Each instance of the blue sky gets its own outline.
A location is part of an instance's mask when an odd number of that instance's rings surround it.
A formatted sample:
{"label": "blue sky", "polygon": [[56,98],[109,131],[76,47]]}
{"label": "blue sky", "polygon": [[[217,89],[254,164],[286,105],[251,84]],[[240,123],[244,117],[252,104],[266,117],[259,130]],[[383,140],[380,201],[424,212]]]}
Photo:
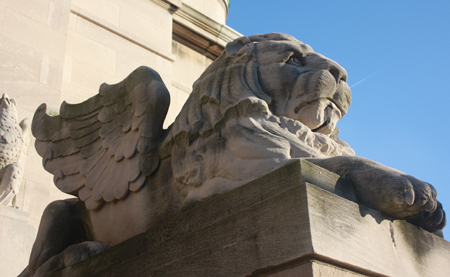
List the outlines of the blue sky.
{"label": "blue sky", "polygon": [[[341,131],[339,137],[351,145],[358,156],[366,157],[395,168],[432,184],[438,190],[438,198],[450,216],[450,187],[447,175],[450,171],[450,127],[448,122],[450,117],[450,1],[419,1],[415,0],[343,1],[244,0],[232,0],[226,24],[245,35],[279,32],[287,33],[308,44],[316,51],[338,62],[347,70],[349,77],[348,84],[352,87],[353,99],[349,113],[337,124]],[[450,226],[444,229],[444,237],[450,239]]]}

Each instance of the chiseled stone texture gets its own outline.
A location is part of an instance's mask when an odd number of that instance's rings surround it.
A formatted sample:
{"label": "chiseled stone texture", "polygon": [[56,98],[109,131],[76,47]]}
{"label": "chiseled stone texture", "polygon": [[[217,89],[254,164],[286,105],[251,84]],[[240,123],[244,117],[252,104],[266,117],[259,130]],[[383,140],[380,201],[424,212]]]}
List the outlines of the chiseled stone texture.
{"label": "chiseled stone texture", "polygon": [[[78,204],[63,200],[50,204],[44,213],[41,228],[30,259],[29,273],[39,276],[51,273],[55,268],[50,265],[58,264],[57,271],[74,264],[64,262],[62,258],[78,253],[91,250],[75,243],[74,239],[114,246],[148,230],[186,210],[239,187],[294,159],[303,158],[314,164],[337,174],[336,180],[346,180],[353,185],[331,187],[332,191],[396,219],[405,219],[431,232],[440,231],[445,225],[445,215],[430,184],[421,181],[394,169],[361,157],[355,157],[352,148],[337,137],[336,123],[348,110],[351,97],[345,70],[335,62],[313,51],[311,47],[286,34],[273,33],[239,38],[227,45],[224,53],[208,67],[194,85],[193,90],[173,125],[165,131],[162,126],[169,107],[169,92],[161,80],[170,81],[171,76],[163,73],[162,77],[153,69],[143,66],[136,69],[123,81],[114,85],[102,85],[100,93],[79,104],[62,104],[59,116],[49,117],[46,105],[41,105],[33,118],[33,134],[36,138],[36,149],[43,158],[45,168],[55,176],[55,185],[62,191],[80,198]],[[359,222],[360,213],[346,219],[353,224],[341,223],[338,212],[344,207],[329,207],[316,199],[299,196],[277,203],[283,210],[289,201],[313,206],[298,216],[304,225],[316,215],[319,223],[325,221],[336,224],[344,232],[339,234],[334,230],[314,243],[313,252],[333,260],[344,258],[343,262],[363,269],[372,267],[376,271],[381,263],[370,257],[361,262],[344,249],[334,253],[329,251],[328,236],[343,242],[348,236],[353,238],[345,243],[356,250],[366,243],[357,239],[372,235],[351,228]],[[74,69],[78,63],[83,70],[73,71],[66,79],[88,89],[96,80],[76,78],[76,73],[90,71],[95,76],[95,67],[73,58],[71,62]],[[328,189],[328,176],[318,169],[312,172],[304,169],[299,179]],[[80,227],[66,236],[53,232],[72,225]],[[389,242],[376,244],[374,253],[380,254],[391,246]],[[302,246],[296,255],[313,255]],[[328,231],[320,227],[312,240]],[[273,228],[255,223],[242,225],[263,228]],[[157,55],[156,64],[163,61],[162,55]],[[395,228],[385,228],[392,237]],[[375,240],[378,236],[376,229],[372,228]],[[242,232],[253,232],[257,229],[249,229]],[[255,264],[256,269],[261,268],[262,264]],[[307,227],[311,232],[316,225]],[[175,83],[181,91],[184,87]]]}
{"label": "chiseled stone texture", "polygon": [[347,277],[366,276],[448,276],[450,272],[450,242],[400,220],[393,221],[384,217],[380,213],[338,196],[347,184],[336,175],[303,160],[297,160],[241,187],[204,203],[173,218],[152,229],[89,259],[58,272],[51,276],[112,276],[270,276],[274,277],[297,276],[343,276]]}

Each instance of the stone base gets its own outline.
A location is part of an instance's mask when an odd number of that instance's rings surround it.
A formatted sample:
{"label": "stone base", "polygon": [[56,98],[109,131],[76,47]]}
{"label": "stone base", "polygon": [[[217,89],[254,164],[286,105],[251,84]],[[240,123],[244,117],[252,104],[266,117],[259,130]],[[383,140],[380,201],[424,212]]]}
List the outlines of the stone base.
{"label": "stone base", "polygon": [[0,206],[0,276],[18,276],[28,264],[31,250],[36,236],[37,231],[35,227],[29,224],[29,213],[24,211],[1,205]]}
{"label": "stone base", "polygon": [[181,214],[159,226],[54,275],[59,276],[267,276],[275,277],[298,276],[450,276],[450,242],[400,220],[392,221],[375,211],[343,198],[355,198],[345,181],[338,176],[303,160],[298,160],[226,194],[215,198]]}

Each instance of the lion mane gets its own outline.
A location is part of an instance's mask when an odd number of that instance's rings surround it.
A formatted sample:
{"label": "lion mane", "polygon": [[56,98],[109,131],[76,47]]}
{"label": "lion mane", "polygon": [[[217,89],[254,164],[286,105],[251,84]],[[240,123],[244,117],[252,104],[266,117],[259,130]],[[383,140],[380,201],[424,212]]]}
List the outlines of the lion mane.
{"label": "lion mane", "polygon": [[183,197],[199,200],[230,190],[275,168],[294,158],[307,157],[328,157],[344,155],[354,155],[354,151],[344,142],[337,138],[338,130],[329,135],[314,132],[299,121],[275,114],[273,108],[274,97],[265,92],[261,85],[259,67],[259,56],[270,54],[271,48],[276,49],[281,44],[290,44],[304,50],[312,50],[309,46],[286,34],[272,33],[239,38],[228,44],[222,55],[209,66],[193,86],[193,91],[173,124],[169,127],[169,131],[159,153],[162,158],[171,156],[174,177]]}

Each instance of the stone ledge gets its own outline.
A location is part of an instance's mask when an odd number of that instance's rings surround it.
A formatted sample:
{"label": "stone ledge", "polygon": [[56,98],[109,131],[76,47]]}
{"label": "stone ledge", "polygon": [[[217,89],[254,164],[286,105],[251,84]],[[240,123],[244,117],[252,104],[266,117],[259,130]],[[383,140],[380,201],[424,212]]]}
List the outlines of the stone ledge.
{"label": "stone ledge", "polygon": [[342,194],[347,183],[336,175],[303,160],[296,160],[262,177],[228,193],[210,200],[169,220],[159,226],[107,250],[100,254],[55,274],[52,276],[270,276],[274,277],[289,276],[317,276],[325,272],[333,272],[340,276],[450,276],[450,242],[400,220],[392,221],[377,212],[343,198],[331,192]]}
{"label": "stone ledge", "polygon": [[224,48],[228,42],[232,41],[237,38],[243,35],[226,25],[221,24],[201,13],[187,5],[183,3],[181,7],[173,15],[173,21],[181,25],[214,43]]}

